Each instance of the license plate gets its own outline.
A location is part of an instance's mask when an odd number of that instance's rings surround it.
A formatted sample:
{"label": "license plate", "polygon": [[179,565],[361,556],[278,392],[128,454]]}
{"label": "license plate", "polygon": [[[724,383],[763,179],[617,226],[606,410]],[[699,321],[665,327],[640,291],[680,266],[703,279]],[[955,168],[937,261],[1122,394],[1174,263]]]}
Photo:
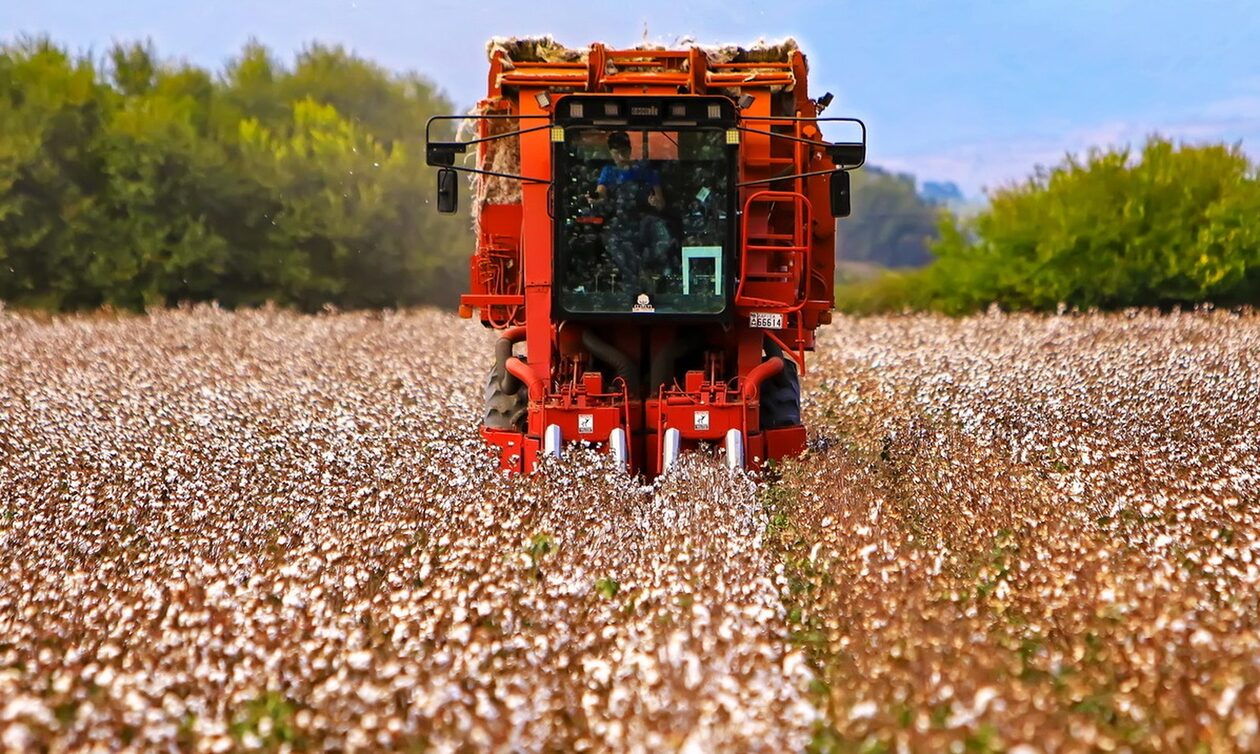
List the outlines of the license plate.
{"label": "license plate", "polygon": [[780,313],[755,312],[750,314],[750,327],[770,329],[782,329],[784,315]]}

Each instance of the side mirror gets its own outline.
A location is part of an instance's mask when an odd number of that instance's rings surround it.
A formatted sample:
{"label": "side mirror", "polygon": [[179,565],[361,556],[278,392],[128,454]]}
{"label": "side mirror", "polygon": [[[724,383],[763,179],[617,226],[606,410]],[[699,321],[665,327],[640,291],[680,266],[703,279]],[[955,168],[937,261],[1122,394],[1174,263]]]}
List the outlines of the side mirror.
{"label": "side mirror", "polygon": [[453,214],[460,206],[460,189],[454,171],[449,168],[443,168],[437,171],[437,211],[443,214]]}
{"label": "side mirror", "polygon": [[458,207],[458,193],[457,174],[455,170],[448,168],[443,168],[438,170],[437,179],[437,208],[439,213],[446,214],[452,214],[456,212]]}
{"label": "side mirror", "polygon": [[831,213],[833,217],[838,218],[848,217],[852,212],[851,199],[851,178],[849,172],[842,170],[836,170],[830,174],[829,182]]}

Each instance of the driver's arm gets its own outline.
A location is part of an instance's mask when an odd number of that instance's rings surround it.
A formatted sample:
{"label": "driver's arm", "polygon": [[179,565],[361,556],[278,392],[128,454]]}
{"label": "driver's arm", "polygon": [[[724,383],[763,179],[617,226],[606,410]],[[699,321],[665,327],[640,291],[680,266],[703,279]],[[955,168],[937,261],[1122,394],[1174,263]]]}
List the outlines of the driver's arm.
{"label": "driver's arm", "polygon": [[665,207],[665,197],[661,186],[660,175],[657,171],[650,166],[646,166],[646,178],[651,187],[651,190],[648,196],[648,204],[655,209],[660,210]]}
{"label": "driver's arm", "polygon": [[659,184],[653,187],[648,199],[649,204],[656,209],[663,209],[665,205],[665,198],[661,187]]}
{"label": "driver's arm", "polygon": [[607,196],[608,190],[606,185],[609,180],[609,170],[607,164],[601,169],[596,181],[596,185],[587,195],[592,202],[602,201]]}

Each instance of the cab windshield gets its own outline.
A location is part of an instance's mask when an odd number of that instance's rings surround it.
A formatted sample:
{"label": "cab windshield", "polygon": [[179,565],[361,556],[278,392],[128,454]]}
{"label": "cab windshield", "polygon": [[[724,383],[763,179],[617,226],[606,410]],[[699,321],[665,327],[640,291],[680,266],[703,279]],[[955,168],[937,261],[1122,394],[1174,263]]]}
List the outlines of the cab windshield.
{"label": "cab windshield", "polygon": [[560,307],[571,313],[703,314],[723,312],[728,301],[730,164],[724,129],[650,130],[567,127],[561,158],[557,164],[558,201],[557,280]]}

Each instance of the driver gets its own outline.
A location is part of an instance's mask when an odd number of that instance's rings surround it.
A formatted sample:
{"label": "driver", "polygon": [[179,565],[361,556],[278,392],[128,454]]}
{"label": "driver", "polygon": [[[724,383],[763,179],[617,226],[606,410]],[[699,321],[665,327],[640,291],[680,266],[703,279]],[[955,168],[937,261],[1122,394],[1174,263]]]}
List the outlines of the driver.
{"label": "driver", "polygon": [[637,292],[647,292],[653,289],[654,278],[666,273],[672,241],[667,225],[659,214],[666,206],[659,175],[647,161],[631,162],[631,139],[625,131],[610,133],[608,145],[613,161],[601,170],[595,192],[596,200],[608,206],[608,216],[603,233],[605,249],[625,281],[636,287]]}

